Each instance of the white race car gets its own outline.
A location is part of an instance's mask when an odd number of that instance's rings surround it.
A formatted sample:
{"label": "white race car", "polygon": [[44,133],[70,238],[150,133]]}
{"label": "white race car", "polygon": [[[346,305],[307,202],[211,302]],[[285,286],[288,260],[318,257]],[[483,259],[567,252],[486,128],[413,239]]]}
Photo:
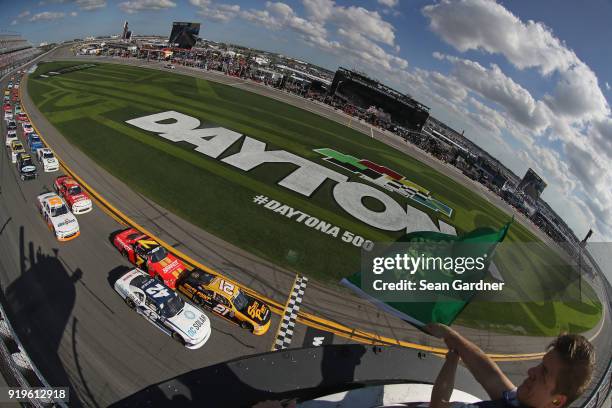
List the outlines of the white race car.
{"label": "white race car", "polygon": [[7,148],[11,146],[11,142],[13,141],[17,141],[18,139],[17,135],[16,130],[8,130],[7,133],[5,144]]}
{"label": "white race car", "polygon": [[22,125],[22,127],[24,135],[26,135],[29,133],[35,132],[32,126],[29,122],[23,122]]}
{"label": "white race car", "polygon": [[39,210],[48,226],[52,230],[59,241],[67,241],[75,238],[80,235],[80,231],[77,219],[70,211],[62,198],[54,193],[45,193],[37,197],[37,205]]}
{"label": "white race car", "polygon": [[39,148],[36,152],[37,156],[37,160],[43,165],[44,172],[53,172],[59,170],[59,163],[57,159],[54,155],[52,150],[48,148]]}
{"label": "white race car", "polygon": [[165,333],[189,349],[196,349],[202,347],[207,341],[211,334],[211,327],[209,318],[199,310],[179,297],[175,292],[159,281],[151,278],[144,272],[139,269],[133,269],[118,279],[114,284],[114,288],[124,300],[128,306],[144,317]]}
{"label": "white race car", "polygon": [[5,111],[4,114],[5,121],[8,121],[6,122],[13,120],[14,116],[12,112],[10,111]]}

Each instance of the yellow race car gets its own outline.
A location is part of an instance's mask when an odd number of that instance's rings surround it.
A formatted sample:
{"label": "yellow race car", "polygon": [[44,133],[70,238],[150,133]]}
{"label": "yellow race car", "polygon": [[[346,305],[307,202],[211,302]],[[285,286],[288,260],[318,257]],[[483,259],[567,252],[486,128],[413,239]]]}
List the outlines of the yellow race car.
{"label": "yellow race car", "polygon": [[238,286],[222,278],[198,269],[190,271],[184,271],[177,282],[176,289],[183,294],[195,304],[209,309],[221,317],[234,322],[256,335],[264,335],[270,327],[271,312],[268,306],[260,300],[251,297],[242,292]]}

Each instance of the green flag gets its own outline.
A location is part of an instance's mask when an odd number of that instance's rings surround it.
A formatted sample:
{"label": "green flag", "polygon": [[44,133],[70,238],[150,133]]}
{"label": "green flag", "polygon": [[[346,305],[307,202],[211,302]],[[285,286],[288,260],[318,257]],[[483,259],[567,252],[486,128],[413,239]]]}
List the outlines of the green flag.
{"label": "green flag", "polygon": [[[448,260],[448,264],[439,262],[436,267],[427,269],[422,266],[411,273],[404,271],[391,271],[398,280],[417,282],[424,280],[431,285],[448,285],[459,277],[463,283],[476,282],[484,278],[497,244],[504,240],[512,220],[500,229],[480,228],[460,236],[427,231],[410,233],[399,239],[392,247],[399,248],[400,256],[420,257],[424,260],[429,259]],[[361,271],[342,280],[343,284],[386,311],[418,327],[434,322],[450,325],[469,302],[475,293],[474,291],[433,290],[401,294],[402,301],[382,301],[377,293],[373,293],[370,287],[371,271],[366,277],[366,288]],[[460,276],[456,273],[459,260],[482,257],[485,267],[479,270],[464,271]],[[383,257],[394,257],[398,255],[398,250],[386,252]]]}

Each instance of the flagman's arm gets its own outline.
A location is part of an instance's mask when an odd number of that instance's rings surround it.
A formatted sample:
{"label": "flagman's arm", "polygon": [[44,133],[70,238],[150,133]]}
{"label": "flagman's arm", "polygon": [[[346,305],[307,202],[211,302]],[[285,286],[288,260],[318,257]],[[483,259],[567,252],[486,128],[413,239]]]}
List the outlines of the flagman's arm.
{"label": "flagman's arm", "polygon": [[463,362],[475,378],[483,387],[492,399],[498,399],[503,397],[503,392],[511,390],[516,387],[501,370],[497,364],[490,358],[476,345],[451,328],[445,325],[436,323],[425,326],[424,330],[436,337],[443,339],[449,349],[456,351]]}
{"label": "flagman's arm", "polygon": [[448,351],[445,362],[437,377],[432,390],[430,401],[429,408],[445,408],[449,406],[449,402],[454,388],[455,376],[456,371],[459,359],[459,355],[453,350]]}

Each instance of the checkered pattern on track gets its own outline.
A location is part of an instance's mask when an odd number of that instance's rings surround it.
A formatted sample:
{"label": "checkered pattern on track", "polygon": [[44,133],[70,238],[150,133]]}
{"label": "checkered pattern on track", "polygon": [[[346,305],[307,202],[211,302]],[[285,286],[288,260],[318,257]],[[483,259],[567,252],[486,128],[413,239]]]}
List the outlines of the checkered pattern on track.
{"label": "checkered pattern on track", "polygon": [[274,350],[279,350],[287,348],[291,343],[293,337],[296,320],[304,294],[308,279],[306,277],[298,275],[294,283],[289,300],[282,319],[274,345]]}

